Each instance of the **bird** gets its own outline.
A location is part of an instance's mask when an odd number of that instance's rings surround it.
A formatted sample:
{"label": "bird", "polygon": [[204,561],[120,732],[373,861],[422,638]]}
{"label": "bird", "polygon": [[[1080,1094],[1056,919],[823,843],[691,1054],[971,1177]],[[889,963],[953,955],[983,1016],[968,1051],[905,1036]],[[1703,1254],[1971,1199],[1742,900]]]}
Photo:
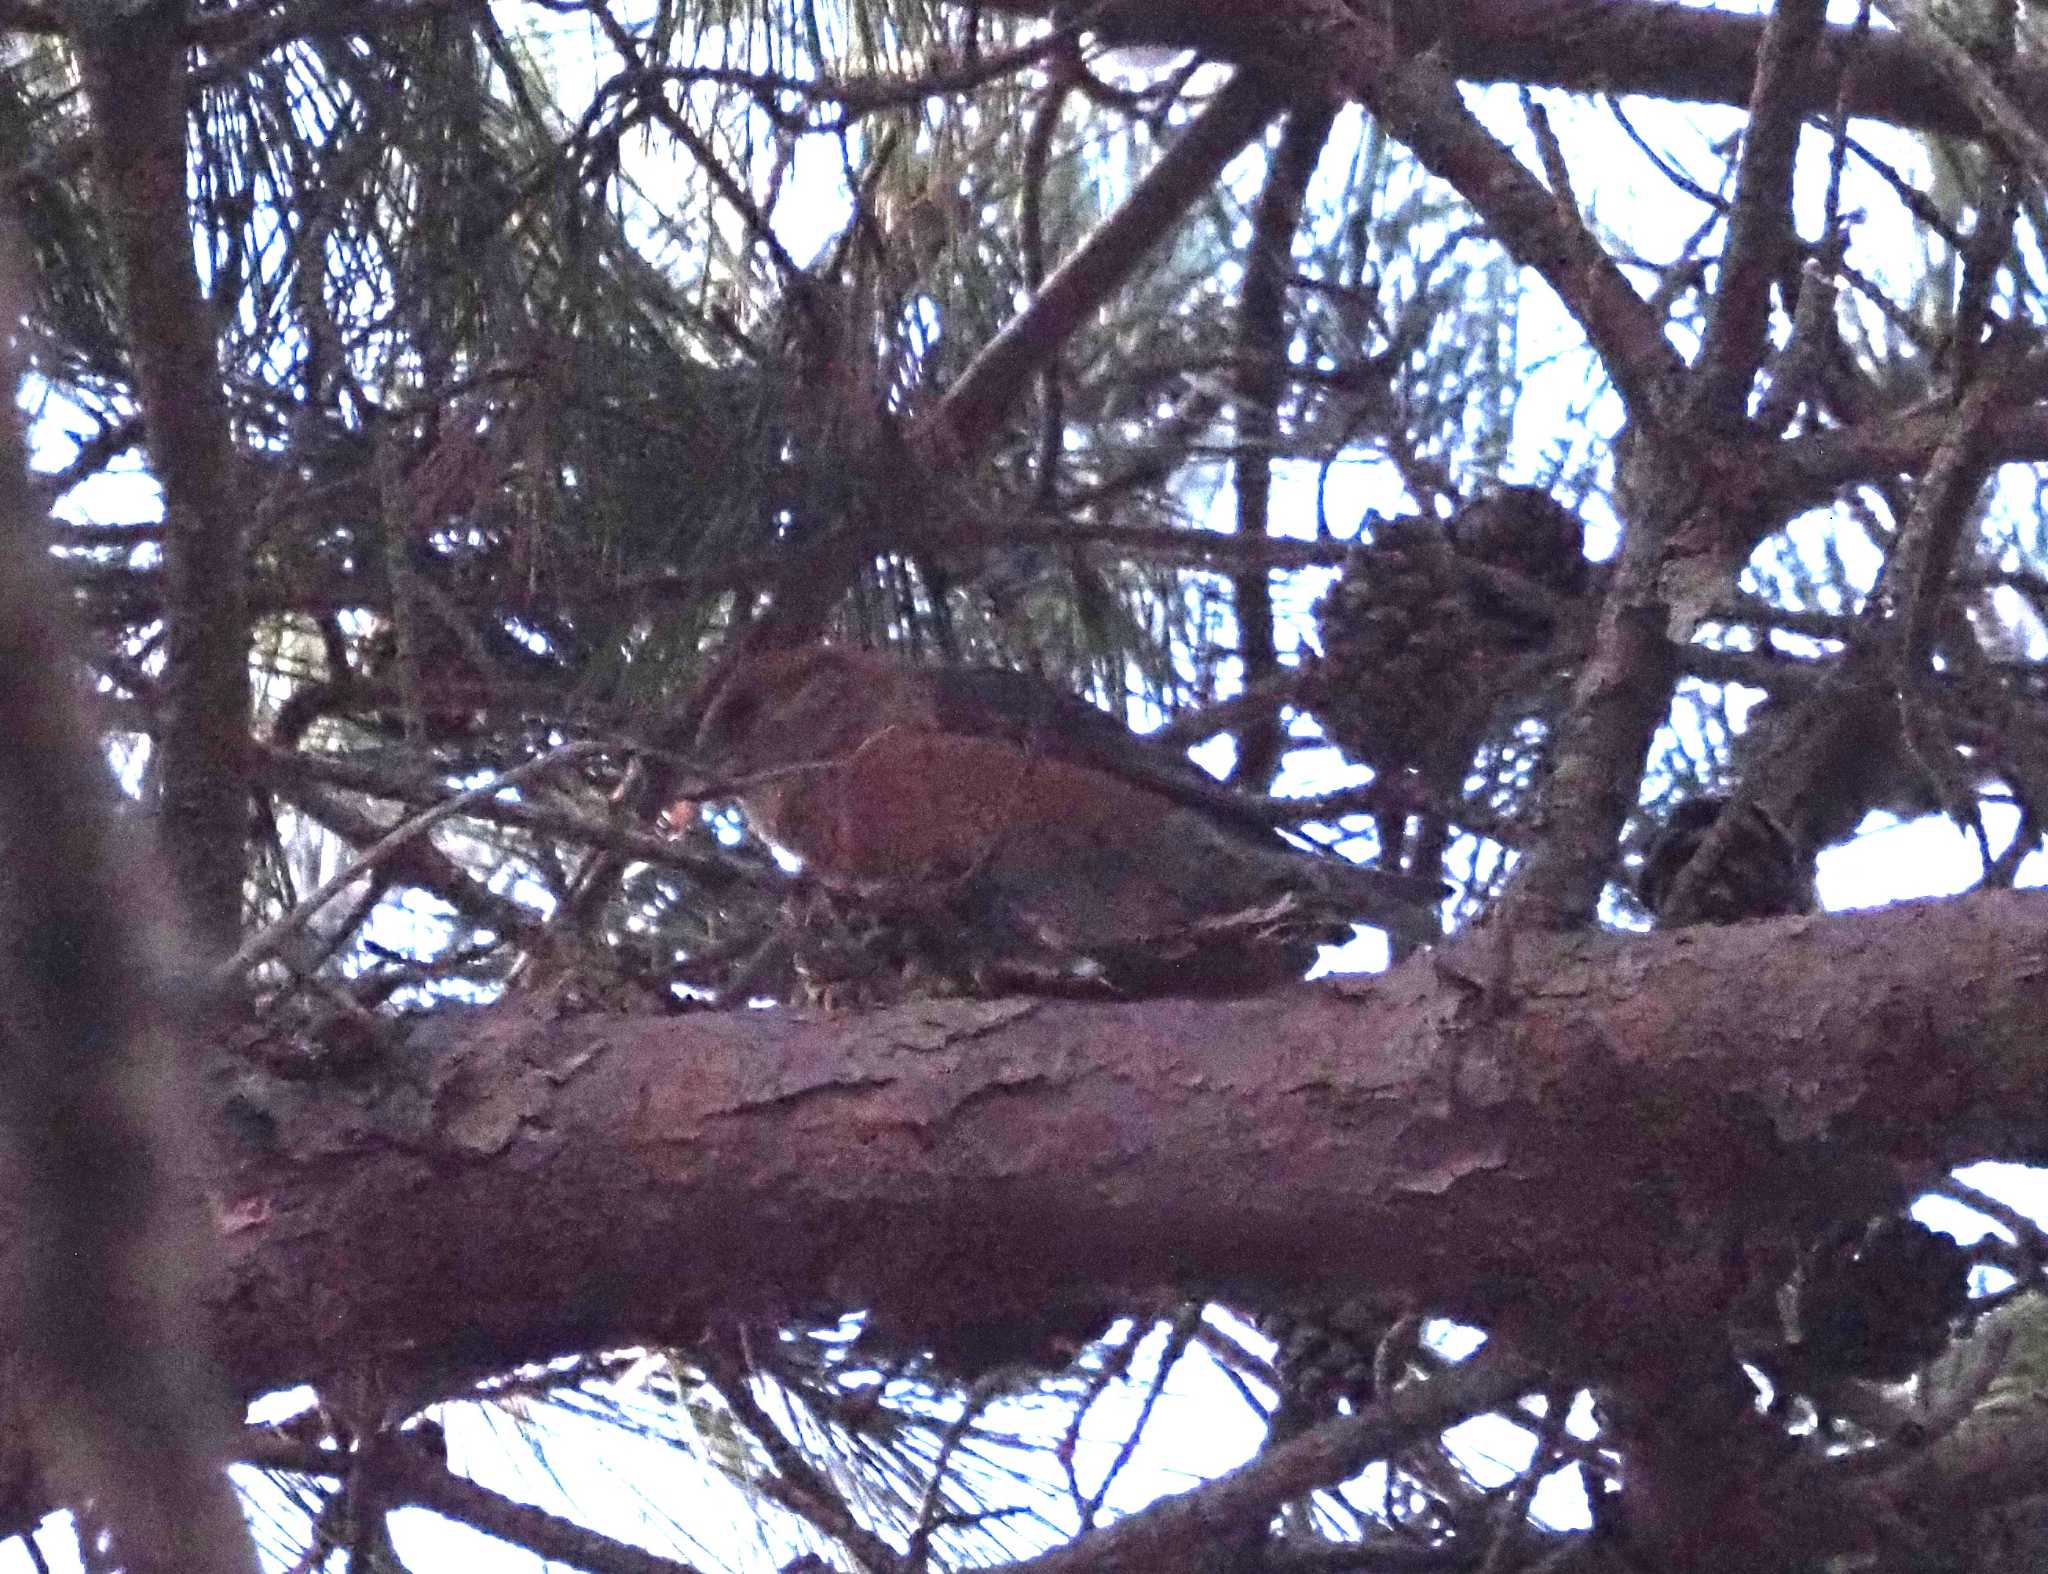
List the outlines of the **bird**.
{"label": "bird", "polygon": [[1444,894],[1437,884],[1310,852],[1282,840],[1267,821],[1172,748],[1148,742],[1106,712],[1036,677],[1006,669],[928,666],[844,646],[813,644],[744,657],[710,696],[695,741],[695,757],[768,841],[802,862],[805,873],[839,890],[885,892],[898,912],[905,888],[926,890],[948,923],[966,925],[987,973],[1008,987],[1117,995],[1245,995],[1301,978],[1320,944],[1350,937],[1352,922],[1409,922]]}

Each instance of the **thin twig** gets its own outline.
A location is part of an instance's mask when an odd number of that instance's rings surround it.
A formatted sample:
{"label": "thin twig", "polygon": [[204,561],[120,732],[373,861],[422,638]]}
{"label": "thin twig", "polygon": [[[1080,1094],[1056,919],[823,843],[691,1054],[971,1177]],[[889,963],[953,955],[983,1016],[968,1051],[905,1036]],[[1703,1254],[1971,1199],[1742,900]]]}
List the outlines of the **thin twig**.
{"label": "thin twig", "polygon": [[212,975],[216,987],[230,987],[246,971],[269,957],[341,891],[365,873],[375,869],[432,827],[500,793],[569,762],[606,751],[611,746],[600,742],[582,741],[567,744],[501,774],[489,782],[453,796],[399,824],[294,907],[244,943]]}
{"label": "thin twig", "polygon": [[944,1487],[953,1457],[984,1410],[1007,1392],[1008,1382],[1000,1372],[978,1381],[970,1388],[959,1416],[946,1428],[936,1452],[908,1549],[900,1562],[900,1574],[919,1574],[927,1566],[932,1535],[951,1518],[944,1510]]}
{"label": "thin twig", "polygon": [[[539,1557],[601,1574],[699,1574],[692,1565],[607,1536],[532,1505],[521,1503],[452,1473],[415,1446],[394,1451],[386,1484],[390,1504],[418,1506],[533,1552]],[[345,1479],[350,1457],[344,1450],[296,1441],[271,1428],[246,1429],[239,1453],[245,1463],[268,1469]]]}
{"label": "thin twig", "polygon": [[764,1410],[752,1391],[752,1376],[713,1337],[690,1353],[737,1420],[753,1437],[776,1469],[785,1501],[845,1548],[867,1574],[891,1574],[900,1561],[897,1553],[881,1537],[860,1522],[842,1496],[785,1435]]}
{"label": "thin twig", "polygon": [[1084,1531],[1094,1528],[1111,1487],[1133,1455],[1164,1391],[1171,1373],[1187,1350],[1203,1318],[1204,1306],[1199,1302],[1191,1302],[1181,1309],[1170,1326],[1168,1338],[1138,1414],[1126,1434],[1115,1457],[1083,1507],[1079,1527]]}
{"label": "thin twig", "polygon": [[2048,1263],[2048,1233],[2032,1218],[1992,1195],[1953,1176],[1946,1176],[1934,1185],[1931,1190],[1989,1218],[2010,1232],[2018,1244],[2038,1263]]}
{"label": "thin twig", "polygon": [[1514,1566],[1529,1531],[1528,1512],[1538,1486],[1556,1465],[1572,1401],[1571,1390],[1552,1390],[1546,1397],[1547,1411],[1537,1430],[1530,1463],[1496,1505],[1498,1527],[1478,1574],[1504,1574]]}
{"label": "thin twig", "polygon": [[1475,1415],[1496,1410],[1544,1381],[1542,1373],[1494,1342],[1471,1358],[1430,1381],[1406,1385],[1355,1415],[1325,1423],[1257,1457],[1238,1469],[1178,1497],[1170,1497],[1041,1556],[1011,1565],[1010,1574],[1095,1574],[1104,1569],[1198,1567],[1212,1550],[1217,1526],[1261,1523],[1285,1504],[1354,1475],[1371,1463]]}
{"label": "thin twig", "polygon": [[[733,855],[691,848],[677,836],[666,836],[617,819],[599,818],[553,803],[488,798],[474,801],[463,811],[475,819],[582,843],[628,859],[682,872],[720,888],[743,883],[778,884],[775,872]],[[431,807],[445,802],[446,787],[433,772],[385,770],[347,756],[256,745],[260,771],[273,780],[318,782],[374,797]],[[721,795],[705,789],[696,795],[709,799]]]}

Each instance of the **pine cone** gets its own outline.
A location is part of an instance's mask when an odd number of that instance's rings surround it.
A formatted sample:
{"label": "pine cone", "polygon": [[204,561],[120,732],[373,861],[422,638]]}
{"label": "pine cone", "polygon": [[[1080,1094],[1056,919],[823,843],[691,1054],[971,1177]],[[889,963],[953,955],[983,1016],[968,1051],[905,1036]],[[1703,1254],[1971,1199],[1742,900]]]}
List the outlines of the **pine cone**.
{"label": "pine cone", "polygon": [[1663,928],[1697,923],[1722,924],[1812,911],[1814,904],[1811,857],[1769,812],[1752,802],[1734,808],[1739,819],[1713,870],[1697,885],[1688,911],[1681,914],[1668,911],[1677,883],[1731,803],[1725,796],[1707,795],[1680,803],[1650,842],[1637,881],[1637,897]]}
{"label": "pine cone", "polygon": [[1885,1216],[1837,1232],[1813,1245],[1794,1280],[1792,1315],[1795,1336],[1776,1362],[1789,1385],[1808,1392],[1832,1379],[1849,1378],[1883,1382],[1902,1382],[1941,1353],[1969,1302],[1968,1252],[1951,1237],[1902,1214]]}
{"label": "pine cone", "polygon": [[1556,595],[1576,597],[1587,592],[1592,568],[1584,555],[1584,529],[1581,520],[1540,488],[1510,487],[1482,498],[1461,509],[1448,524],[1450,539],[1459,552],[1489,566],[1510,570]]}
{"label": "pine cone", "polygon": [[1481,740],[1515,699],[1529,697],[1533,683],[1549,677],[1541,658],[1557,632],[1542,595],[1514,595],[1514,586],[1491,583],[1474,568],[1501,569],[1552,597],[1582,595],[1589,584],[1581,524],[1574,515],[1536,488],[1512,488],[1471,503],[1441,529],[1419,518],[1386,522],[1315,609],[1325,669],[1312,701],[1328,736],[1351,759],[1384,770],[1416,769],[1438,786],[1459,786]]}
{"label": "pine cone", "polygon": [[1356,1410],[1372,1400],[1376,1391],[1376,1366],[1380,1345],[1400,1318],[1384,1304],[1362,1298],[1334,1306],[1262,1313],[1253,1319],[1253,1325],[1275,1344],[1274,1368],[1280,1386],[1269,1430],[1274,1441],[1295,1435],[1335,1415],[1341,1403]]}
{"label": "pine cone", "polygon": [[1448,550],[1430,525],[1419,521],[1394,521],[1380,526],[1372,543],[1314,608],[1324,657],[1315,705],[1327,735],[1349,758],[1385,771],[1415,766],[1433,779],[1462,768],[1491,709],[1496,659],[1489,634]]}

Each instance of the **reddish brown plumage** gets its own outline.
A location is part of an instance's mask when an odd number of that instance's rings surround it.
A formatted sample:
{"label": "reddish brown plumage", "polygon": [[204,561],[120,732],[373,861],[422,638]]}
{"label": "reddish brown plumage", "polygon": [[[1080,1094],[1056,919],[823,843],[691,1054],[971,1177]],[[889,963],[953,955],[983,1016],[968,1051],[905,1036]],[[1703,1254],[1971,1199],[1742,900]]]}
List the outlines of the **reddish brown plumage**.
{"label": "reddish brown plumage", "polygon": [[705,763],[732,781],[756,827],[827,881],[847,886],[945,883],[947,910],[973,923],[983,953],[1003,959],[1005,976],[1090,981],[1120,992],[1242,992],[1301,974],[1319,942],[1348,936],[1351,919],[1385,918],[1430,897],[1417,883],[1288,847],[1183,758],[1133,735],[1105,713],[1019,673],[919,667],[884,656],[816,646],[755,657],[729,679],[708,709],[698,742]]}

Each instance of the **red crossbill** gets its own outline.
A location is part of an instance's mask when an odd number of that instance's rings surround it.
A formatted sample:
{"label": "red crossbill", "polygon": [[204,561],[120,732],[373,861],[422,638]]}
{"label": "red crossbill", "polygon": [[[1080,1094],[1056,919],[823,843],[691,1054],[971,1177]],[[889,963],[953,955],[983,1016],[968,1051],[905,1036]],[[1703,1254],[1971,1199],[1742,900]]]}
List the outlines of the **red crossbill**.
{"label": "red crossbill", "polygon": [[1287,845],[1265,821],[1175,751],[1148,743],[1106,713],[1027,675],[1000,670],[925,668],[877,654],[814,646],[753,657],[733,673],[709,704],[697,741],[700,760],[733,786],[755,827],[824,882],[850,889],[927,885],[948,890],[947,909],[977,926],[983,951],[1018,965],[1000,970],[1010,981],[1039,976],[1124,994],[1245,993],[1301,976],[1319,943],[1348,938],[1352,921],[1409,920],[1441,894],[1434,885]]}

